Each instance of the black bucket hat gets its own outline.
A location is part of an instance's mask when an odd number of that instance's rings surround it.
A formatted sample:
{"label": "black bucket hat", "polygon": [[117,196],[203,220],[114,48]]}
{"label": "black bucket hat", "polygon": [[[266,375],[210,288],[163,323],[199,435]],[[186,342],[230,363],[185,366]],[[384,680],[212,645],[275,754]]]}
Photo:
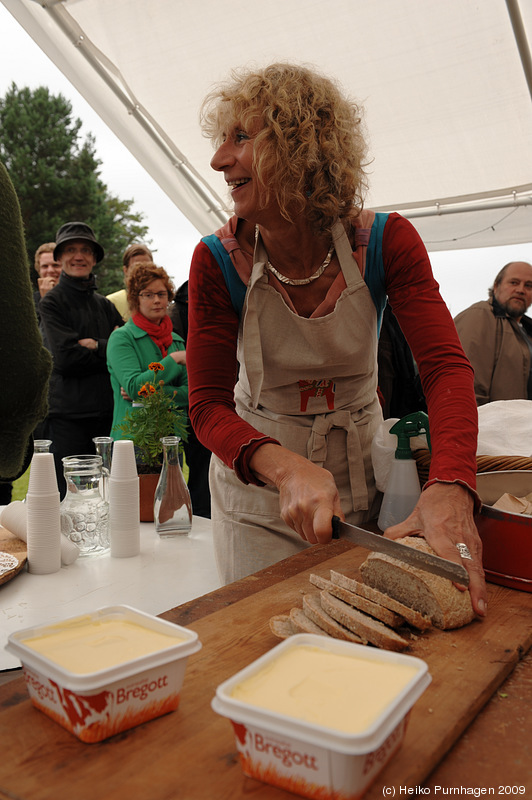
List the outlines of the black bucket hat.
{"label": "black bucket hat", "polygon": [[98,242],[93,231],[89,225],[81,222],[68,222],[61,226],[57,232],[55,242],[55,246],[53,255],[55,260],[57,260],[62,246],[68,241],[81,239],[89,241],[93,246],[97,263],[103,260],[105,253],[103,248]]}

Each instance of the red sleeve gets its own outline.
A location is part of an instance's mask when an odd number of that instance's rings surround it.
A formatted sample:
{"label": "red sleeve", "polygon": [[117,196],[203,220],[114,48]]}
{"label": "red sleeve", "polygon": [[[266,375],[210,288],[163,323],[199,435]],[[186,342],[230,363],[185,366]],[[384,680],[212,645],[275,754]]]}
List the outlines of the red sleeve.
{"label": "red sleeve", "polygon": [[233,308],[222,272],[207,246],[200,241],[193,255],[189,279],[189,327],[187,343],[187,366],[189,385],[189,412],[192,424],[199,440],[228,466],[234,469],[238,477],[245,483],[261,484],[249,469],[249,461],[254,451],[263,443],[277,441],[261,433],[239,417],[235,410],[234,389],[237,377],[238,365],[236,356],[239,319]]}
{"label": "red sleeve", "polygon": [[428,255],[420,237],[409,221],[396,214],[391,214],[386,224],[383,239],[383,254],[387,293],[390,304],[408,341],[418,366],[428,408],[432,453],[429,481],[459,482],[474,490],[476,486],[478,416],[473,383],[473,370],[463,351],[453,320],[439,292],[439,286],[433,276]]}

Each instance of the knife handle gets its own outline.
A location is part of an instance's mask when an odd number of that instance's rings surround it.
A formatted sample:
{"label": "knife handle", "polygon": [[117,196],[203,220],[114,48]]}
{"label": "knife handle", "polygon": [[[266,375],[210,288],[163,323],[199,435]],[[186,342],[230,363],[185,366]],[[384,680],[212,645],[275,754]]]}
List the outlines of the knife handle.
{"label": "knife handle", "polygon": [[338,525],[341,519],[337,516],[335,514],[332,518],[332,539],[339,539],[339,534]]}

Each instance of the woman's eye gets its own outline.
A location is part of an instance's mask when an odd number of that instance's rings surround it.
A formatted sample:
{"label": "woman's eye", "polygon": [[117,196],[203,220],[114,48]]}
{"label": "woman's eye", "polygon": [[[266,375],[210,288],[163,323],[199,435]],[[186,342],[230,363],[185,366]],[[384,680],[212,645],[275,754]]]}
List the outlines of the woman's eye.
{"label": "woman's eye", "polygon": [[249,137],[246,133],[242,131],[238,131],[235,136],[235,138],[237,142],[241,142],[249,139]]}

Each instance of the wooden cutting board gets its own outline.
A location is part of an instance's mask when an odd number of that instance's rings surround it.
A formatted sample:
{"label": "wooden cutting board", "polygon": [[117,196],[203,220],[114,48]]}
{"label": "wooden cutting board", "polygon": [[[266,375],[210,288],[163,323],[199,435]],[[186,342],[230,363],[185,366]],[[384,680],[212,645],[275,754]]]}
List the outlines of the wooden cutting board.
{"label": "wooden cutting board", "polygon": [[0,527],[0,585],[5,583],[17,575],[24,567],[27,561],[27,547],[26,543],[18,538],[5,528]]}
{"label": "wooden cutting board", "polygon": [[[427,661],[433,682],[413,708],[405,740],[400,752],[380,775],[365,799],[383,797],[383,786],[419,786],[441,760],[532,644],[532,594],[489,585],[489,617],[483,621],[476,621],[461,629],[450,631],[430,630],[412,639],[408,653]],[[214,651],[215,661],[209,658],[208,692],[220,682],[264,653],[279,641],[269,631],[268,621],[271,615],[287,613],[292,606],[301,606],[303,593],[317,591],[308,580],[311,571],[327,577],[331,568],[357,578],[359,565],[368,553],[357,548],[251,596],[190,625],[197,631],[204,646],[204,658]],[[191,660],[191,670],[187,678],[187,691],[204,683],[207,664],[203,663],[201,652],[195,660]],[[225,732],[217,727],[217,736],[223,737],[219,752],[230,749],[233,735],[228,723]],[[254,796],[258,800],[273,796],[257,787]],[[224,778],[221,770],[215,779],[223,784]],[[291,796],[280,792],[279,797]]]}
{"label": "wooden cutting board", "polygon": [[[1,736],[0,797],[17,797],[23,800],[54,800],[63,795],[82,800],[104,797],[108,800],[167,800],[172,797],[187,800],[293,800],[294,795],[243,776],[237,757],[233,731],[228,720],[214,713],[211,704],[217,685],[279,643],[269,630],[268,618],[301,604],[303,593],[314,590],[308,579],[312,571],[327,577],[331,568],[354,577],[367,551],[352,547],[338,555],[312,560],[312,554],[301,555],[171,610],[160,616],[197,631],[203,648],[188,659],[180,706],[177,711],[96,745],[86,745],[30,705],[21,678],[14,682],[10,695],[0,706],[0,728],[17,734]],[[382,798],[386,788],[408,787],[415,791],[446,754],[532,644],[532,594],[489,585],[489,618],[453,632],[432,630],[413,639],[410,652],[426,660],[433,680],[412,711],[402,748],[377,779],[363,800]],[[467,766],[473,785],[483,786],[485,752],[481,746]],[[502,735],[498,755],[501,785],[512,781],[508,769],[509,754]],[[321,552],[335,553],[348,546],[340,540]],[[295,574],[288,569],[296,561],[305,568]]]}

